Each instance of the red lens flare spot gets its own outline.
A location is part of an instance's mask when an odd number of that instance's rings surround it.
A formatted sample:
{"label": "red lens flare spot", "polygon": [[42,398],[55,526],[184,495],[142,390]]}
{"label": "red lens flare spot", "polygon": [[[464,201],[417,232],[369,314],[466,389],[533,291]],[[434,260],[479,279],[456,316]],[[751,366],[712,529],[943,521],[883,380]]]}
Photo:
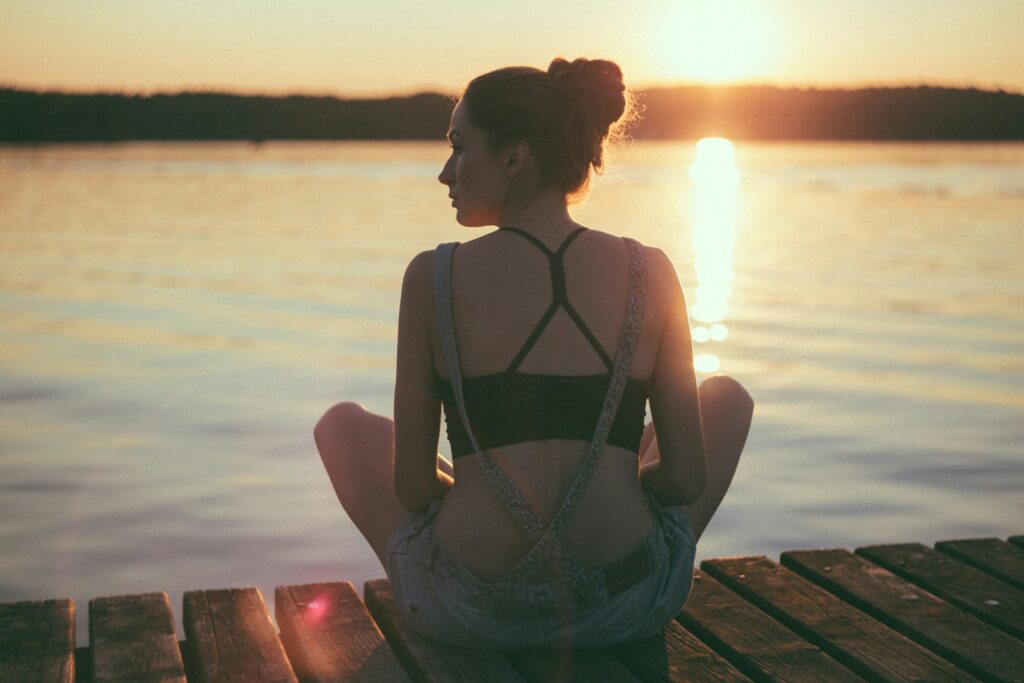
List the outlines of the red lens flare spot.
{"label": "red lens flare spot", "polygon": [[325,617],[329,610],[329,602],[326,598],[318,597],[302,605],[306,618],[315,622],[319,621]]}

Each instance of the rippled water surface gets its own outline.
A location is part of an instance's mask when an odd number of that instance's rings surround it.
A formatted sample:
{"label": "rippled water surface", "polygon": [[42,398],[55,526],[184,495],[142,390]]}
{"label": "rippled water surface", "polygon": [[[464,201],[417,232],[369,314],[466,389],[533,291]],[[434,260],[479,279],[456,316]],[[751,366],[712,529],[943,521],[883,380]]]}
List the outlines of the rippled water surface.
{"label": "rippled water surface", "polygon": [[[206,143],[0,148],[0,600],[74,596],[82,618],[88,598],[129,592],[168,591],[177,610],[184,590],[257,584],[268,598],[276,584],[348,579],[357,584],[384,573],[338,505],[312,444],[311,427],[328,404],[350,398],[390,416],[399,287],[405,264],[419,251],[473,234],[457,225],[436,175],[448,149],[435,143]],[[575,216],[587,224],[660,246],[674,259],[690,303],[698,367],[731,374],[745,383],[758,402],[755,424],[733,488],[702,542],[699,555],[776,554],[785,549],[1024,533],[1024,145],[711,143],[639,143],[619,151]]]}

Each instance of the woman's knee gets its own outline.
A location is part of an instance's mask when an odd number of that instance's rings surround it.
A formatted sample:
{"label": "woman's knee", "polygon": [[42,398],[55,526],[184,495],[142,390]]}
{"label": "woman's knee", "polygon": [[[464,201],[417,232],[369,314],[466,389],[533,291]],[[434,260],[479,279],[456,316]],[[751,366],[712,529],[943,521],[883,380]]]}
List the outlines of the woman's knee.
{"label": "woman's knee", "polygon": [[358,403],[343,402],[334,405],[327,410],[314,427],[314,437],[320,456],[340,502],[351,515],[357,514],[364,502],[367,494],[380,497],[378,481],[386,481],[390,474],[391,458],[387,457],[393,447],[393,423],[389,418],[374,414]]}
{"label": "woman's knee", "polygon": [[334,442],[340,435],[344,434],[348,427],[357,417],[360,411],[366,412],[362,405],[352,402],[341,402],[332,406],[320,417],[313,430],[314,438],[321,451],[328,442]]}
{"label": "woman's knee", "polygon": [[369,413],[362,405],[349,401],[333,404],[320,418],[314,428],[314,435],[318,437],[344,430],[346,426],[363,414]]}
{"label": "woman's knee", "polygon": [[739,382],[731,377],[724,375],[715,375],[704,380],[699,386],[699,392],[702,409],[707,405],[720,409],[725,409],[734,416],[749,420],[753,412],[754,402],[751,396]]}
{"label": "woman's knee", "polygon": [[379,447],[392,438],[391,421],[387,418],[374,414],[358,403],[352,402],[341,402],[330,407],[319,420],[314,428],[314,438],[322,456],[348,450],[347,446],[358,445],[365,449]]}

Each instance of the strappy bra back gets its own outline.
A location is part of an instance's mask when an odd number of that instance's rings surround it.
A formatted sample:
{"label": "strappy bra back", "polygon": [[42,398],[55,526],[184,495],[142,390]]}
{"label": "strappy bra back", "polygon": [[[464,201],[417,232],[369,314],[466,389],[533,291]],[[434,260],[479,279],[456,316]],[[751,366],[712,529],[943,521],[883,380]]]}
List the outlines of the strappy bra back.
{"label": "strappy bra back", "polygon": [[[552,439],[589,440],[601,408],[613,364],[607,353],[568,299],[563,256],[571,244],[586,228],[578,228],[567,237],[556,251],[552,251],[530,233],[514,227],[504,227],[503,230],[522,236],[544,253],[549,260],[553,300],[505,371],[462,380],[468,414],[473,424],[478,442],[485,449],[530,441]],[[581,375],[550,375],[519,372],[519,368],[547,328],[560,307],[565,311],[607,369],[608,373]],[[647,382],[629,378],[608,437],[608,444],[638,452],[644,426],[645,409],[649,391]],[[474,453],[473,446],[458,414],[451,380],[435,376],[444,406],[447,433],[454,459]]]}
{"label": "strappy bra back", "polygon": [[[600,588],[592,573],[587,571],[565,548],[558,534],[563,529],[580,502],[606,444],[625,389],[632,360],[642,330],[646,295],[646,260],[642,245],[628,238],[624,238],[629,251],[630,271],[627,310],[608,384],[586,455],[561,505],[550,522],[546,523],[532,508],[516,485],[480,446],[467,414],[452,315],[450,282],[451,258],[458,243],[440,244],[434,254],[433,282],[437,327],[458,415],[481,468],[502,504],[534,545],[507,575],[493,585],[493,595],[513,595],[535,575],[543,562],[547,563],[569,581],[579,603],[586,604],[594,599]],[[559,258],[567,245],[563,244],[558,253]]]}
{"label": "strappy bra back", "polygon": [[612,369],[612,362],[596,338],[568,300],[563,259],[563,255],[572,243],[586,228],[581,227],[572,232],[563,242],[557,251],[553,252],[535,237],[527,232],[515,227],[505,227],[501,229],[523,236],[548,256],[552,283],[553,300],[544,315],[518,353],[511,362],[507,372],[516,371],[542,334],[559,308],[563,308],[586,338],[610,373]]}

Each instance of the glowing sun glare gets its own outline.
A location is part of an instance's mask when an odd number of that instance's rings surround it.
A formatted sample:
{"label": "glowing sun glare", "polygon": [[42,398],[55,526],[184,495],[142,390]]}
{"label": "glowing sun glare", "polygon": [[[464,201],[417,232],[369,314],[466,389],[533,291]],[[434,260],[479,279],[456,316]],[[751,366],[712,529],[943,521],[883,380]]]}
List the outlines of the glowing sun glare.
{"label": "glowing sun glare", "polygon": [[740,0],[705,0],[697,2],[676,2],[661,18],[660,26],[661,38],[659,42],[663,49],[659,55],[661,71],[669,78],[691,80],[713,83],[751,79],[768,74],[774,56],[772,48],[773,32],[762,8],[752,2]]}
{"label": "glowing sun glare", "polygon": [[[693,341],[704,348],[713,342],[723,342],[728,336],[728,329],[723,321],[728,314],[733,278],[733,248],[735,239],[738,213],[738,190],[740,175],[732,142],[723,138],[704,138],[697,142],[694,162],[690,168],[692,191],[694,264],[698,281],[694,299],[689,312],[694,324],[691,331]],[[720,358],[713,352],[701,352],[694,356],[694,367],[698,372],[710,373],[720,369]]]}

